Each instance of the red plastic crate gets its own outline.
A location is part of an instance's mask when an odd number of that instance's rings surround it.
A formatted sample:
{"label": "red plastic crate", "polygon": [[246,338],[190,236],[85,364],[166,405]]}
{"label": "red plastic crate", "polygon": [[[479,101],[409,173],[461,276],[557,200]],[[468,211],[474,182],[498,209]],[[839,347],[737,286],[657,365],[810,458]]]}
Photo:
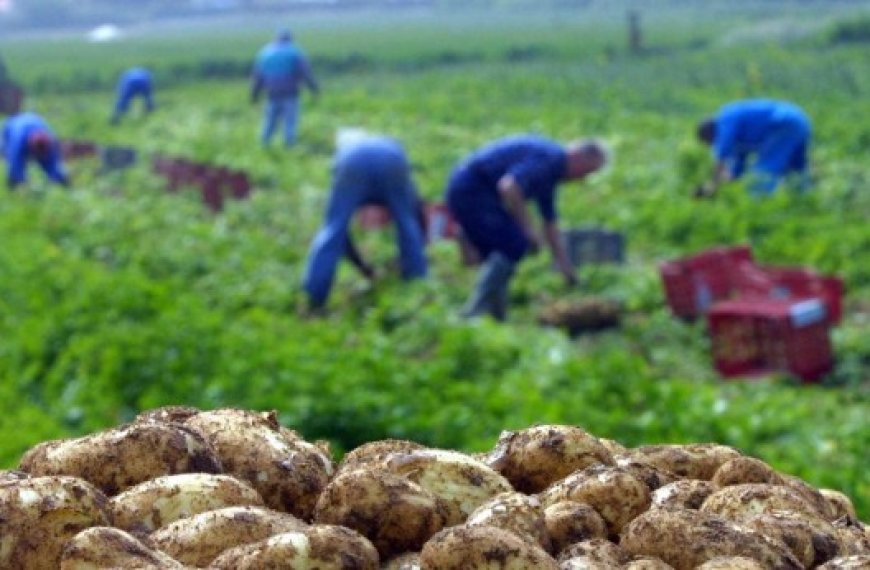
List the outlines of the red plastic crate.
{"label": "red plastic crate", "polygon": [[67,160],[85,157],[97,156],[98,152],[98,146],[95,142],[68,139],[64,139],[59,142],[62,157]]}
{"label": "red plastic crate", "polygon": [[775,371],[784,371],[793,374],[806,382],[816,381],[832,369],[834,362],[829,334],[829,325],[824,302],[819,298],[798,300],[757,298],[725,301],[714,304],[707,315],[711,339],[711,349],[715,367],[725,377],[752,375]]}
{"label": "red plastic crate", "polygon": [[695,318],[705,313],[714,302],[730,298],[736,291],[738,265],[752,262],[752,255],[750,247],[746,245],[729,247],[719,247],[704,251],[688,257],[664,262],[659,266],[668,305],[675,315],[684,318]]}
{"label": "red plastic crate", "polygon": [[842,299],[845,292],[845,286],[843,281],[835,276],[823,275],[806,268],[796,267],[785,267],[763,266],[761,268],[772,280],[773,286],[769,292],[769,297],[795,299],[820,298],[825,303],[829,318],[831,323],[836,324],[842,320]]}

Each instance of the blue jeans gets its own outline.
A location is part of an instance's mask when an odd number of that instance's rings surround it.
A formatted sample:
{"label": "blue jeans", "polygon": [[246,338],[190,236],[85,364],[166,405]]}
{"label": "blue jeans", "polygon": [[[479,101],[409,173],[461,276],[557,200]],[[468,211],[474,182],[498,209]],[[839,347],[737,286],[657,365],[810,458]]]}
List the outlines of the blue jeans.
{"label": "blue jeans", "polygon": [[154,108],[153,94],[150,86],[137,86],[139,85],[120,89],[117,96],[113,117],[117,119],[127,112],[132,101],[137,97],[141,97],[143,101],[143,105],[146,112],[151,112]]}
{"label": "blue jeans", "polygon": [[417,196],[410,174],[410,168],[404,152],[398,144],[386,138],[369,138],[348,148],[339,150],[333,162],[333,184],[324,223],[316,235],[310,248],[303,287],[316,307],[325,303],[332,286],[337,265],[345,252],[349,224],[355,211],[364,204],[381,204],[388,208],[396,226],[402,276],[407,279],[425,277],[428,270],[423,232],[416,215]]}
{"label": "blue jeans", "polygon": [[279,121],[283,118],[283,130],[284,144],[289,147],[296,142],[297,123],[300,105],[298,96],[290,96],[281,98],[269,98],[266,104],[264,114],[261,132],[261,142],[265,145],[269,143],[277,126]]}
{"label": "blue jeans", "polygon": [[754,179],[751,185],[752,193],[758,195],[770,194],[775,190],[781,178],[792,172],[805,176],[808,170],[808,153],[811,136],[811,126],[809,121],[799,108],[786,107],[780,113],[771,129],[758,149],[758,156],[753,168]]}

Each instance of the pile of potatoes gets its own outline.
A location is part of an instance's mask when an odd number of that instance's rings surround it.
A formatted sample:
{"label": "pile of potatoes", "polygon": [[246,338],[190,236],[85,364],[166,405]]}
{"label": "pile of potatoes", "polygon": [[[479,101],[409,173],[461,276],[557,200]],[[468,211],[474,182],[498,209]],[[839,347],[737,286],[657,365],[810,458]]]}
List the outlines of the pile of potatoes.
{"label": "pile of potatoes", "polygon": [[16,471],[0,472],[0,569],[153,569],[473,570],[477,569],[628,570],[870,568],[870,527],[857,520],[851,500],[840,492],[817,488],[720,444],[660,445],[629,448],[571,426],[545,425],[503,434],[489,453],[474,455],[426,447],[411,441],[387,440],[368,443],[348,452],[337,466],[326,444],[309,442],[278,423],[276,414],[233,409],[203,411],[185,407],[166,407],[141,414],[133,423],[82,438],[41,443],[24,454]]}

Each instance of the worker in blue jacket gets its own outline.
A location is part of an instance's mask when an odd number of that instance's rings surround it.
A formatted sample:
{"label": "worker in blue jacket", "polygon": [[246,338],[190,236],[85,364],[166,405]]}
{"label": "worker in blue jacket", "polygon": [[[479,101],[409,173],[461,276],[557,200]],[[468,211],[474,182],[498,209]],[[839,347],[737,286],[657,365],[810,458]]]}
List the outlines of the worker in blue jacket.
{"label": "worker in blue jacket", "polygon": [[153,81],[151,72],[147,69],[140,67],[134,67],[123,72],[119,78],[116,88],[116,101],[111,120],[112,124],[118,124],[123,116],[128,110],[134,98],[141,98],[143,102],[143,107],[146,113],[152,112],[155,107],[153,96]]}
{"label": "worker in blue jacket", "polygon": [[557,222],[556,195],[557,186],[563,182],[581,179],[602,168],[607,163],[607,151],[601,143],[592,140],[578,141],[563,145],[540,136],[520,135],[494,141],[471,154],[455,168],[450,178],[446,192],[447,205],[460,225],[465,238],[477,249],[483,261],[475,288],[462,311],[463,316],[471,317],[488,314],[500,321],[506,317],[509,280],[523,257],[540,249],[541,238],[533,225],[525,202],[533,200],[543,220],[542,233],[560,271],[570,286],[576,284],[577,278],[562,241]]}
{"label": "worker in blue jacket", "polygon": [[389,211],[396,226],[401,272],[404,279],[422,278],[427,275],[428,267],[425,255],[425,239],[418,215],[419,201],[411,173],[410,163],[402,145],[393,138],[356,131],[343,133],[339,138],[332,166],[332,186],[324,222],[310,246],[303,283],[311,308],[320,308],[325,304],[332,286],[338,262],[345,255],[370,279],[374,272],[360,257],[349,236],[348,227],[355,211],[362,206],[373,204],[385,206]]}
{"label": "worker in blue jacket", "polygon": [[2,140],[3,144],[3,152],[7,166],[7,185],[10,191],[26,181],[26,167],[29,160],[35,161],[50,179],[65,187],[70,186],[69,178],[63,166],[59,141],[42,117],[34,113],[26,112],[9,117],[4,124]]}
{"label": "worker in blue jacket", "polygon": [[274,41],[261,48],[257,55],[251,79],[251,100],[256,103],[262,91],[266,92],[267,99],[261,131],[261,141],[265,146],[269,143],[279,122],[283,117],[283,135],[285,146],[291,146],[296,142],[298,117],[300,110],[299,94],[302,88],[306,87],[314,94],[319,93],[319,87],[313,75],[307,58],[304,53],[294,42],[290,30],[281,30]]}
{"label": "worker in blue jacket", "polygon": [[760,99],[736,101],[725,105],[713,116],[706,118],[698,125],[697,134],[700,140],[711,147],[716,164],[711,179],[696,190],[696,196],[713,196],[723,182],[740,178],[749,169],[752,174],[750,190],[754,195],[768,195],[775,191],[780,181],[789,174],[797,173],[799,188],[804,189],[809,186],[808,165],[808,155],[812,132],[810,120],[798,106],[790,102]]}

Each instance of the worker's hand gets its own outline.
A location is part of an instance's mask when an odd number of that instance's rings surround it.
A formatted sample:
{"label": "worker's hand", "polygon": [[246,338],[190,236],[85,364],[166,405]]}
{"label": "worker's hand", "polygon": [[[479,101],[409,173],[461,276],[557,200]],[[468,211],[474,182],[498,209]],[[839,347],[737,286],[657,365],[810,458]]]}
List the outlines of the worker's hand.
{"label": "worker's hand", "polygon": [[708,182],[707,183],[701,184],[696,187],[693,193],[693,198],[700,199],[711,198],[716,194],[716,189],[714,185]]}

